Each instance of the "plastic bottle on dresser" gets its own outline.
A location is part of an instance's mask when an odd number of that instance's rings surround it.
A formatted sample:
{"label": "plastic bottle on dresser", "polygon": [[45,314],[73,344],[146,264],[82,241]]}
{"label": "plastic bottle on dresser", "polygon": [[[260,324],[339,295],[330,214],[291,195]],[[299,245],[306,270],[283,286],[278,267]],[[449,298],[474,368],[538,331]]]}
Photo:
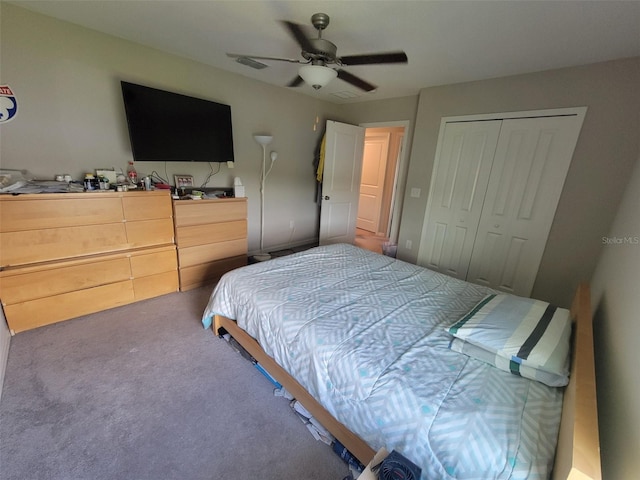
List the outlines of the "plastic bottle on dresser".
{"label": "plastic bottle on dresser", "polygon": [[137,185],[138,181],[138,177],[136,169],[135,169],[133,161],[129,161],[131,162],[128,162],[127,172],[127,176],[131,184]]}

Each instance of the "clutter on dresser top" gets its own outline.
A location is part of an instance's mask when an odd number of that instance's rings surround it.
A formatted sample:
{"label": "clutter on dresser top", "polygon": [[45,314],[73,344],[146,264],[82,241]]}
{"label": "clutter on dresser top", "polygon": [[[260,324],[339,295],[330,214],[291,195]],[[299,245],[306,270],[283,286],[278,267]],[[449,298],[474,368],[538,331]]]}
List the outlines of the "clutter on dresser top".
{"label": "clutter on dresser top", "polygon": [[[216,187],[171,186],[167,181],[155,173],[139,176],[128,171],[126,175],[122,170],[99,168],[92,172],[85,173],[83,178],[75,180],[70,174],[64,173],[55,174],[52,179],[37,179],[26,170],[12,169],[0,169],[0,193],[15,194],[99,192],[115,191],[122,192],[134,190],[171,190],[173,199],[186,200],[200,200],[205,199],[228,198],[236,196],[234,188]],[[133,168],[129,164],[129,169]],[[135,178],[136,182],[131,181]]]}

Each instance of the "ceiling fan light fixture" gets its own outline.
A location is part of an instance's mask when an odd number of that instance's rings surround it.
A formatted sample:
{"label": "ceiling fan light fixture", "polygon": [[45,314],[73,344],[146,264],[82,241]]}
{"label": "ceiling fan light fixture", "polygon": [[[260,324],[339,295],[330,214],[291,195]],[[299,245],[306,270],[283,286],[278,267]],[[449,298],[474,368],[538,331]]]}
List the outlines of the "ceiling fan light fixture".
{"label": "ceiling fan light fixture", "polygon": [[316,90],[326,86],[329,82],[337,77],[337,72],[331,68],[319,65],[304,65],[299,68],[298,74],[306,83],[312,86]]}

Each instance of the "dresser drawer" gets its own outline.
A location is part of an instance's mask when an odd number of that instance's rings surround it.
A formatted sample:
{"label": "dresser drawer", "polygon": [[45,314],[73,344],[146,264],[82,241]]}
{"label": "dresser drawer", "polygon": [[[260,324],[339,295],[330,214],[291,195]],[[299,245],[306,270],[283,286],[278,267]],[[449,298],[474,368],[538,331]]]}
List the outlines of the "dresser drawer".
{"label": "dresser drawer", "polygon": [[76,291],[6,306],[4,308],[9,328],[15,333],[93,313],[110,308],[134,302],[132,280],[127,280],[119,282]]}
{"label": "dresser drawer", "polygon": [[139,252],[130,256],[132,278],[144,277],[170,271],[177,272],[177,257],[175,247],[172,246],[160,251],[156,251],[148,253],[144,252]]}
{"label": "dresser drawer", "polygon": [[178,260],[180,268],[197,265],[197,264],[206,263],[224,258],[246,254],[247,250],[247,239],[240,239],[212,244],[196,246],[184,248],[178,248]]}
{"label": "dresser drawer", "polygon": [[236,221],[204,224],[200,225],[185,226],[176,230],[176,242],[182,247],[189,247],[199,245],[215,243],[246,238],[247,236],[247,220],[238,220]]}
{"label": "dresser drawer", "polygon": [[128,245],[132,248],[151,246],[155,245],[170,244],[174,242],[174,232],[173,223],[171,218],[165,218],[161,219],[155,219],[140,221],[128,222],[125,224],[126,228],[126,234]]}
{"label": "dresser drawer", "polygon": [[180,290],[185,291],[205,284],[217,282],[222,275],[232,270],[247,265],[247,255],[242,255],[236,257],[228,258],[194,266],[186,267],[180,269]]}
{"label": "dresser drawer", "polygon": [[124,224],[120,223],[97,226],[93,225],[42,229],[38,230],[0,233],[0,266],[28,264],[95,254],[117,251],[127,248],[127,237]]}
{"label": "dresser drawer", "polygon": [[0,216],[2,220],[0,224],[0,231],[4,232],[45,229],[86,225],[102,225],[122,222],[122,212],[121,199],[113,195],[97,193],[93,196],[89,195],[80,200],[71,196],[64,198],[65,194],[55,195],[51,198],[40,196],[36,196],[31,199],[9,199],[0,201]]}
{"label": "dresser drawer", "polygon": [[175,214],[176,219],[175,221],[176,227],[223,222],[246,219],[247,217],[247,205],[246,200],[222,200],[200,201],[180,201],[174,202]]}
{"label": "dresser drawer", "polygon": [[137,301],[179,291],[178,290],[178,272],[174,269],[173,271],[161,273],[154,275],[136,278],[133,279],[133,283],[135,299]]}
{"label": "dresser drawer", "polygon": [[127,222],[134,221],[165,218],[171,218],[173,214],[170,196],[168,192],[141,192],[137,195],[124,196],[122,199],[122,208],[124,213],[124,217]]}
{"label": "dresser drawer", "polygon": [[3,304],[14,304],[40,298],[53,296],[77,290],[81,290],[101,285],[119,282],[130,278],[130,269],[129,260],[125,257],[112,259],[104,260],[69,266],[63,266],[53,269],[46,269],[19,274],[19,269],[11,274],[4,272],[0,279],[0,290]]}

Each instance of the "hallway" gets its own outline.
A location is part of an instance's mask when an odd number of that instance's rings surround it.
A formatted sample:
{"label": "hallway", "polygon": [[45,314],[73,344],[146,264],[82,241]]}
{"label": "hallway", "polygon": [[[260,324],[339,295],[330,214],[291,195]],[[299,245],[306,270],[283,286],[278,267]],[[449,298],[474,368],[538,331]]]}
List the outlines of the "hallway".
{"label": "hallway", "polygon": [[361,229],[356,228],[356,234],[354,244],[359,247],[378,253],[383,254],[383,243],[388,242],[389,239],[387,237],[379,236],[371,232]]}

